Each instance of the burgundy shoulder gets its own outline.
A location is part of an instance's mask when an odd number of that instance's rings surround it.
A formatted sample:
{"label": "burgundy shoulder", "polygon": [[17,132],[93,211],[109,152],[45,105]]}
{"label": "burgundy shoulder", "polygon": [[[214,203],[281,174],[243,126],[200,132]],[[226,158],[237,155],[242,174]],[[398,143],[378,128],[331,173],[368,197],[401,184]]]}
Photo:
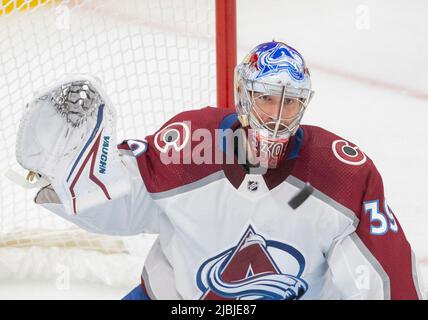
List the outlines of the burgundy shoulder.
{"label": "burgundy shoulder", "polygon": [[330,198],[351,210],[357,215],[359,215],[362,201],[369,182],[370,176],[377,172],[376,168],[370,158],[354,143],[331,132],[317,126],[301,125],[304,133],[302,146],[299,156],[292,174],[297,178],[305,182],[309,182],[318,190]]}
{"label": "burgundy shoulder", "polygon": [[[221,167],[212,159],[201,163],[195,162],[194,150],[198,150],[195,146],[200,145],[201,135],[205,134],[211,136],[210,144],[206,149],[216,150],[215,130],[219,128],[224,118],[233,113],[234,111],[211,107],[205,107],[200,109],[185,111],[178,114],[170,119],[153,134],[146,137],[147,151],[137,158],[140,173],[149,192],[152,193],[158,193],[168,191],[195,182],[204,178],[221,170]],[[203,132],[194,132],[199,129],[204,129]],[[212,157],[216,156],[212,151]],[[168,161],[174,158],[173,162]]]}

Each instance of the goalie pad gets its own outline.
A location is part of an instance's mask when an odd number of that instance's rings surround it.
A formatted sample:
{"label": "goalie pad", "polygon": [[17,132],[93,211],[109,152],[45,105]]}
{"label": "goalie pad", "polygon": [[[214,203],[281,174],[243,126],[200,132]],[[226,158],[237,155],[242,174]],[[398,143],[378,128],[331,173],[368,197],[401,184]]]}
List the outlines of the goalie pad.
{"label": "goalie pad", "polygon": [[122,197],[130,192],[130,177],[125,166],[122,162],[116,146],[116,138],[115,134],[116,118],[115,111],[109,99],[101,87],[99,80],[87,75],[74,75],[39,91],[27,106],[20,124],[17,137],[16,154],[18,163],[26,169],[38,174],[44,179],[50,182],[58,197],[68,213],[75,214],[88,210],[106,202]]}

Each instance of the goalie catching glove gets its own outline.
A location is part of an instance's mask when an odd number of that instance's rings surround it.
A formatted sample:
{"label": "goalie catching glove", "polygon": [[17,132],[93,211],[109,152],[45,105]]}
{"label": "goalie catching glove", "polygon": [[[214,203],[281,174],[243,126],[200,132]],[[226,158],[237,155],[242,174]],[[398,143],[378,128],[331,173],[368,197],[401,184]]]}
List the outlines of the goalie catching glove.
{"label": "goalie catching glove", "polygon": [[89,209],[107,201],[121,197],[127,194],[130,188],[129,175],[121,160],[116,147],[115,134],[116,117],[114,108],[106,95],[101,88],[98,80],[86,75],[76,75],[50,86],[40,91],[27,106],[18,131],[16,153],[17,160],[21,166],[49,181],[68,213],[75,214]]}

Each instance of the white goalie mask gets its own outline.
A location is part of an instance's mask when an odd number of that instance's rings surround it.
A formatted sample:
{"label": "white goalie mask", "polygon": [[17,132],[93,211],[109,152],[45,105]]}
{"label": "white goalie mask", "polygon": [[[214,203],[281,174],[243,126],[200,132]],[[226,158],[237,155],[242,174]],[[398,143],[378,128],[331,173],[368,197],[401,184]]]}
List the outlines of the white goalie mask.
{"label": "white goalie mask", "polygon": [[285,150],[289,140],[297,131],[306,108],[312,97],[310,74],[302,56],[294,49],[284,43],[273,41],[261,44],[254,48],[235,69],[235,98],[236,110],[243,127],[248,129],[248,136],[250,147],[258,157],[260,165],[271,168],[277,167],[284,156]]}

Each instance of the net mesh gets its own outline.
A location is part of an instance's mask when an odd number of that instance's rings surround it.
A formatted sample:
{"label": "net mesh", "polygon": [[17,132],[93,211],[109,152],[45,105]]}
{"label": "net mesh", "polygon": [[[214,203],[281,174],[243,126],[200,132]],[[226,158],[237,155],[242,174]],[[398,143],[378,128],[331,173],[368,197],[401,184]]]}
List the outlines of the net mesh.
{"label": "net mesh", "polygon": [[87,73],[99,78],[118,113],[117,133],[119,141],[125,138],[142,138],[179,111],[215,104],[215,0],[144,0],[56,1],[52,0],[24,1],[0,0],[0,144],[3,148],[0,159],[0,249],[38,246],[63,248],[70,247],[107,253],[131,253],[123,238],[95,235],[79,230],[60,218],[34,205],[33,200],[36,190],[26,190],[4,178],[4,174],[9,168],[25,175],[15,161],[15,138],[24,105],[30,100],[36,90],[69,73]]}

